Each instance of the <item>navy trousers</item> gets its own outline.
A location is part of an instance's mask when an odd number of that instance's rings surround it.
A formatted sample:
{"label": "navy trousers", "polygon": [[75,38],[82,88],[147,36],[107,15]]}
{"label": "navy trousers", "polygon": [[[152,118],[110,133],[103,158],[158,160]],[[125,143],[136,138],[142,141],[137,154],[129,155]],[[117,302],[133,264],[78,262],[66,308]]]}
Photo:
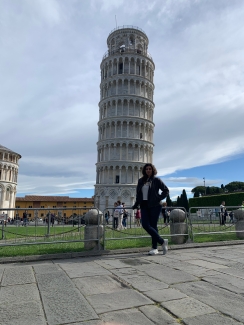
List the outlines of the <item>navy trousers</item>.
{"label": "navy trousers", "polygon": [[147,205],[142,204],[141,207],[141,220],[142,226],[152,238],[152,248],[157,250],[157,246],[158,242],[161,246],[164,242],[164,240],[160,236],[158,233],[157,223],[158,223],[159,216],[161,212],[161,206],[151,207],[147,207]]}

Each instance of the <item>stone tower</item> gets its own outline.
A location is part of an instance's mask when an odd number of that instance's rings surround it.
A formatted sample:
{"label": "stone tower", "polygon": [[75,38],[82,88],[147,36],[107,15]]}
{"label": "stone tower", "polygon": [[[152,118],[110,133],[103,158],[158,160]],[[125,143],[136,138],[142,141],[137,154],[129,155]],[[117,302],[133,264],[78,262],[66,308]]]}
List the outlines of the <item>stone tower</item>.
{"label": "stone tower", "polygon": [[19,154],[14,152],[7,148],[0,145],[0,214],[5,213],[11,218],[15,217],[13,211],[9,212],[3,209],[10,208],[15,208],[16,189],[17,185],[18,167],[18,162],[21,157]]}
{"label": "stone tower", "polygon": [[155,65],[150,55],[147,50],[149,41],[147,35],[140,28],[132,26],[123,26],[115,29],[108,35],[107,42],[108,50],[104,55],[100,66],[101,74],[99,112],[97,154],[95,196],[95,205],[102,211],[105,209],[113,207],[113,203],[118,200],[124,201],[127,207],[131,207],[135,200],[137,182],[141,175],[142,168],[146,162],[152,163],[153,157],[153,141],[154,125],[153,121],[154,105],[153,99],[154,87],[153,81]]}

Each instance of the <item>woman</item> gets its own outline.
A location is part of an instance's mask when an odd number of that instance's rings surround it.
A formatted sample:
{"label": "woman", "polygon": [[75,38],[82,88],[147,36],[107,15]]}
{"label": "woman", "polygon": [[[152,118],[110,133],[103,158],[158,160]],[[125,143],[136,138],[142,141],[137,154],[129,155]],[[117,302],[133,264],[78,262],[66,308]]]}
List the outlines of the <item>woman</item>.
{"label": "woman", "polygon": [[[154,176],[158,173],[155,166],[150,163],[146,163],[142,170],[143,177],[138,180],[137,188],[136,193],[136,201],[132,208],[133,209],[138,208],[138,205],[140,205],[141,213],[141,220],[142,226],[148,233],[152,239],[152,250],[149,251],[149,255],[153,255],[158,254],[157,244],[162,245],[163,255],[167,254],[168,246],[168,239],[164,240],[158,233],[157,223],[160,215],[161,209],[160,201],[164,199],[168,194],[169,190],[165,184],[158,178]],[[161,190],[161,194],[159,194],[159,190]]]}

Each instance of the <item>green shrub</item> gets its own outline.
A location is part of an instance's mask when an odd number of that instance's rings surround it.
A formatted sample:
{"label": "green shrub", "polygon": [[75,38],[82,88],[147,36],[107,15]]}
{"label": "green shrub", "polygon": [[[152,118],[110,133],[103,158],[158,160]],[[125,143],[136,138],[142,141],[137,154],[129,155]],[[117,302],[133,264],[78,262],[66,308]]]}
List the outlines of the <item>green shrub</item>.
{"label": "green shrub", "polygon": [[[189,201],[189,206],[190,208],[195,207],[213,207],[220,206],[221,202],[224,201],[226,206],[240,206],[244,200],[244,192],[240,192],[236,193],[230,193],[218,195],[205,196],[199,197],[190,198]],[[195,212],[192,209],[191,212]]]}

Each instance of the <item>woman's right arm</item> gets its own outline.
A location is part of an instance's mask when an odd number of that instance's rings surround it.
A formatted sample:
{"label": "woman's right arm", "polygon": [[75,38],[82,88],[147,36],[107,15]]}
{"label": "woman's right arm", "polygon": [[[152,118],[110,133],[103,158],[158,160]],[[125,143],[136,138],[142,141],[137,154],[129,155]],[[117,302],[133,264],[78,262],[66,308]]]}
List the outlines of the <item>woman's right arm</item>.
{"label": "woman's right arm", "polygon": [[140,180],[139,178],[136,190],[136,200],[133,206],[132,205],[132,209],[136,209],[137,208],[139,204],[138,199],[139,199],[138,196],[138,192],[140,181]]}

